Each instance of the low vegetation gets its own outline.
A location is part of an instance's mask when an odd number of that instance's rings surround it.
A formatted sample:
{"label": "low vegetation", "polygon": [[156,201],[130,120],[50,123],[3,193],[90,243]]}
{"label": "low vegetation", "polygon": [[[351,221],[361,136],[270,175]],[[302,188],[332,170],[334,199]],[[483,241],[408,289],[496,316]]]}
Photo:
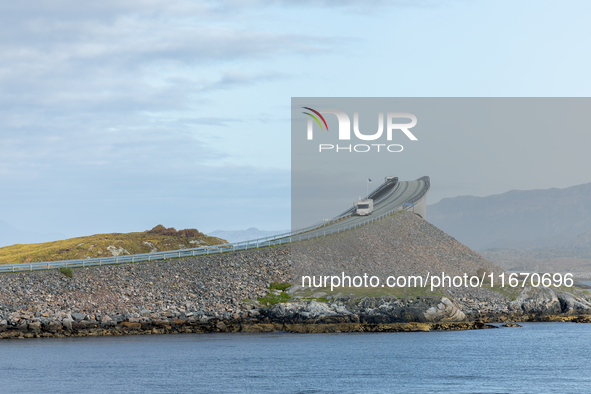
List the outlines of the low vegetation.
{"label": "low vegetation", "polygon": [[288,288],[292,286],[290,283],[280,283],[274,282],[269,285],[269,289],[273,290],[273,289],[277,290],[284,291]]}
{"label": "low vegetation", "polygon": [[58,271],[67,277],[72,278],[73,276],[73,272],[71,268],[69,267],[60,267]]}
{"label": "low vegetation", "polygon": [[263,297],[257,299],[261,305],[270,306],[274,305],[280,302],[284,303],[290,300],[290,295],[284,291],[292,285],[289,283],[282,283],[274,282],[269,285],[269,294]]}
{"label": "low vegetation", "polygon": [[176,230],[159,225],[145,232],[100,234],[51,242],[35,244],[19,244],[0,248],[0,264],[9,264],[77,259],[108,257],[116,255],[122,255],[155,252],[191,248],[203,246],[227,243],[224,239],[208,236],[195,229]]}
{"label": "low vegetation", "polygon": [[271,306],[276,304],[280,302],[284,303],[290,300],[291,296],[286,292],[282,292],[278,294],[272,293],[270,293],[263,297],[258,298],[259,303],[262,305],[267,306]]}

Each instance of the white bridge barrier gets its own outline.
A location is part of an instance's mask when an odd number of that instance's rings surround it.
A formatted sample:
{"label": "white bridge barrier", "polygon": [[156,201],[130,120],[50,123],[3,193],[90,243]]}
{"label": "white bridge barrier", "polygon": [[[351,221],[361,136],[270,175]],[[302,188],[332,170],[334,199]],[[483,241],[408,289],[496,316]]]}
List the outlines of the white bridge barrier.
{"label": "white bridge barrier", "polygon": [[225,253],[283,245],[332,235],[364,226],[392,215],[402,210],[412,210],[413,204],[423,198],[430,188],[430,181],[428,177],[421,177],[417,181],[426,181],[426,186],[420,194],[389,211],[376,217],[371,217],[348,226],[325,228],[353,214],[351,213],[336,218],[330,221],[318,224],[302,229],[259,239],[219,245],[206,246],[195,248],[161,252],[97,258],[46,262],[24,263],[8,265],[0,265],[0,273],[56,269],[63,267],[73,268],[112,265],[128,263],[157,261],[174,258],[191,257]]}

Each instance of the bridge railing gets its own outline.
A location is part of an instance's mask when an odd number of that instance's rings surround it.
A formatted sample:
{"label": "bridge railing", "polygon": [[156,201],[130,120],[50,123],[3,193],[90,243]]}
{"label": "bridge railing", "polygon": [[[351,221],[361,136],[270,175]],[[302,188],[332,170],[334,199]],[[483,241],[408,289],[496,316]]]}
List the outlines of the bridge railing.
{"label": "bridge railing", "polygon": [[[170,251],[98,258],[44,262],[23,263],[8,265],[0,265],[0,273],[17,272],[40,270],[58,269],[62,267],[68,267],[72,268],[113,265],[128,263],[156,261],[177,258],[201,256],[249,250],[282,245],[328,236],[364,226],[384,218],[402,210],[410,210],[411,206],[400,205],[389,211],[378,216],[373,216],[349,225],[322,230],[322,228],[340,221],[351,214],[291,232],[284,233],[259,239],[233,243]],[[427,186],[420,195],[407,202],[414,203],[424,197],[430,187],[429,177],[418,178],[418,181],[427,181]]]}

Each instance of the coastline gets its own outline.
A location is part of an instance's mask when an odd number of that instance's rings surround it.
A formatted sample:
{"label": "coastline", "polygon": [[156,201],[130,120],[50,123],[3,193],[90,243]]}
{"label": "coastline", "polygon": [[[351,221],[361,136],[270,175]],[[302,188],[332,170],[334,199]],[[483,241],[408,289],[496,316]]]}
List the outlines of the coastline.
{"label": "coastline", "polygon": [[[98,336],[149,335],[191,333],[234,333],[238,332],[255,333],[286,332],[295,333],[412,332],[450,331],[499,328],[490,323],[554,322],[591,323],[591,314],[565,315],[536,314],[530,313],[488,314],[475,319],[463,316],[463,321],[444,321],[453,319],[441,318],[437,321],[426,321],[418,315],[412,315],[413,311],[407,308],[402,311],[406,316],[418,321],[403,321],[394,315],[386,316],[377,316],[366,313],[359,315],[349,313],[335,314],[320,314],[310,317],[307,311],[289,315],[284,313],[290,310],[290,305],[280,304],[267,308],[251,309],[249,317],[229,319],[190,313],[186,314],[162,316],[157,318],[145,317],[130,317],[126,315],[117,316],[111,320],[100,322],[89,316],[73,313],[77,319],[73,319],[70,315],[61,321],[42,323],[33,318],[21,320],[18,325],[11,325],[4,321],[0,325],[0,339],[51,338]],[[322,310],[327,311],[325,303],[310,302],[305,310]],[[448,307],[447,311],[457,316],[458,311]]]}
{"label": "coastline", "polygon": [[499,328],[489,323],[555,322],[591,323],[591,315],[576,315],[574,316],[526,316],[522,319],[513,319],[517,316],[504,316],[499,319],[487,319],[483,321],[459,322],[432,322],[356,323],[351,322],[297,323],[261,321],[255,319],[243,321],[236,320],[214,319],[205,323],[192,319],[180,319],[136,322],[132,321],[125,321],[113,326],[106,326],[91,322],[80,322],[72,324],[72,328],[29,324],[25,327],[8,328],[0,327],[0,339],[49,338],[57,338],[99,336],[146,335],[197,333],[205,334],[210,333],[263,333],[278,332],[301,333],[345,333],[410,332],[457,331]]}
{"label": "coastline", "polygon": [[422,274],[435,269],[450,275],[496,268],[480,256],[433,226],[412,214],[401,214],[369,226],[318,240],[305,241],[290,247],[281,246],[224,254],[111,266],[79,268],[66,273],[53,270],[0,274],[0,338],[144,334],[230,332],[390,332],[482,329],[489,323],[508,323],[524,321],[566,321],[589,322],[591,314],[591,293],[583,289],[561,287],[535,288],[525,284],[509,289],[447,287],[433,290],[424,287],[370,288],[339,288],[305,287],[294,284],[299,272],[346,272],[351,275],[365,271],[367,266],[372,266],[371,272],[382,277],[387,274],[402,276]]}
{"label": "coastline", "polygon": [[497,328],[482,322],[425,323],[417,323],[413,322],[384,324],[364,323],[293,324],[285,323],[265,323],[254,321],[246,322],[222,320],[216,319],[215,321],[203,323],[186,320],[177,320],[170,322],[154,322],[144,323],[126,322],[110,327],[102,327],[96,324],[87,324],[85,328],[61,329],[48,329],[44,327],[31,327],[24,331],[20,329],[12,329],[0,333],[0,339],[47,338],[54,338],[100,336],[142,335],[194,333],[233,333],[237,332],[256,333],[284,332],[297,333],[337,333],[360,332],[424,332],[446,330],[467,330]]}

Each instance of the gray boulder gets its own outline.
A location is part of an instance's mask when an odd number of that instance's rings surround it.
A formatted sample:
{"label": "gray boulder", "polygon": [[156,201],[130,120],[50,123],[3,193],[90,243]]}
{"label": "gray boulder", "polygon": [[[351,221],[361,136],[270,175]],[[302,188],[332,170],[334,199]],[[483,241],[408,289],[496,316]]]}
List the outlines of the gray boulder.
{"label": "gray boulder", "polygon": [[442,297],[441,302],[435,307],[431,307],[424,312],[425,320],[428,322],[458,322],[466,320],[466,315],[459,309],[458,305],[454,302],[445,297]]}
{"label": "gray boulder", "polygon": [[69,315],[62,320],[62,323],[63,327],[69,330],[72,330],[72,324],[74,321]]}
{"label": "gray boulder", "polygon": [[83,313],[73,313],[72,312],[71,317],[76,321],[84,320],[86,317],[87,316]]}
{"label": "gray boulder", "polygon": [[579,298],[570,293],[566,292],[558,292],[558,298],[560,302],[561,308],[562,313],[569,314],[591,314],[591,304],[586,300],[582,298]]}
{"label": "gray boulder", "polygon": [[511,303],[515,308],[522,310],[524,313],[543,314],[560,314],[562,309],[560,300],[556,294],[552,289],[544,287],[537,288],[533,288],[530,286],[525,286],[525,287],[518,296],[516,300]]}
{"label": "gray boulder", "polygon": [[329,307],[326,303],[319,303],[321,302],[312,301],[306,305],[305,310],[308,314],[308,316],[313,317],[317,317],[330,315],[334,315],[337,313]]}
{"label": "gray boulder", "polygon": [[[296,304],[292,303],[278,303],[273,306],[269,312],[276,318],[293,318],[298,312]],[[248,312],[252,315],[252,311]]]}

